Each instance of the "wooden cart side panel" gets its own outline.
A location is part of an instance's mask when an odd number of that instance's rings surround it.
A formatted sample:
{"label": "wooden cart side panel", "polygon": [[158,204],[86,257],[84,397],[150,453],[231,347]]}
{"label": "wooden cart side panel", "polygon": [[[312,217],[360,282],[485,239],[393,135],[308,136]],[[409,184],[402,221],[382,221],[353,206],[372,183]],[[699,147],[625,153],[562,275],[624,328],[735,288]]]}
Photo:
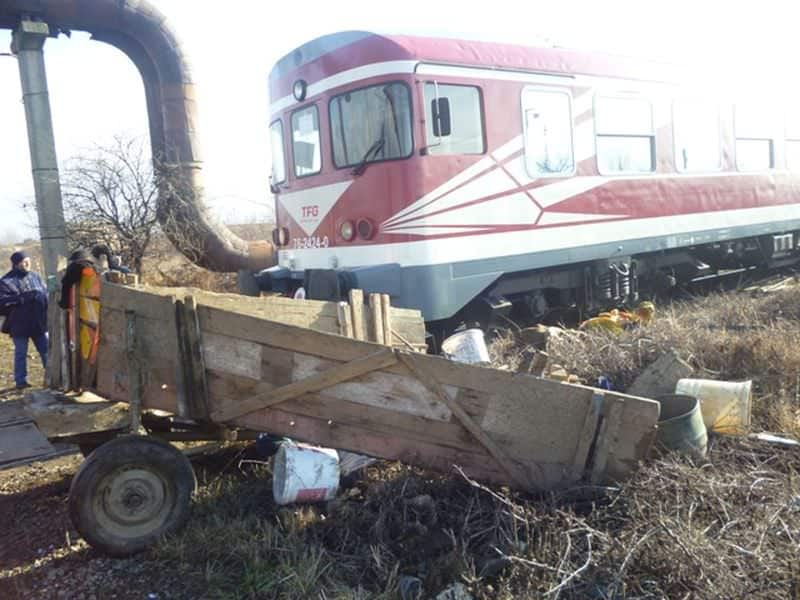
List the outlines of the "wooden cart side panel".
{"label": "wooden cart side panel", "polygon": [[[127,304],[135,303],[137,312],[141,309],[151,316],[148,309],[154,305],[146,299],[162,296],[173,296],[181,299],[187,296],[194,296],[198,305],[206,306],[299,327],[309,328],[330,333],[339,333],[340,329],[337,303],[309,300],[299,301],[281,297],[267,297],[259,298],[214,293],[192,288],[162,288],[149,286],[145,289],[135,288],[115,284],[104,281],[102,291],[103,303],[115,308],[124,309]],[[391,318],[392,326],[403,338],[416,345],[425,345],[425,332],[424,323],[420,311],[416,310],[391,307]]]}
{"label": "wooden cart side panel", "polygon": [[[446,473],[452,473],[454,464],[460,466],[468,475],[481,480],[502,484],[510,484],[508,474],[486,453],[461,451],[438,444],[433,440],[425,441],[405,438],[371,430],[364,426],[353,426],[305,416],[272,408],[248,415],[238,422],[242,426],[268,431],[317,444],[427,467]],[[559,470],[561,465],[552,465],[553,470]],[[476,443],[474,448],[480,448]]]}
{"label": "wooden cart side panel", "polygon": [[[446,395],[445,401],[418,380],[406,365],[399,363],[344,381],[331,377],[335,385],[310,389],[295,386],[305,395],[294,397],[285,388],[341,366],[388,350],[384,346],[270,321],[264,318],[201,305],[196,309],[202,333],[209,388],[209,409],[212,414],[237,414],[228,410],[243,400],[283,387],[288,396],[278,404],[232,419],[233,424],[380,457],[403,460],[447,471],[456,463],[473,477],[500,483],[512,483],[503,460],[527,468],[532,480],[543,489],[575,483],[584,473],[575,460],[587,462],[595,479],[623,478],[645,454],[655,432],[658,403],[604,391],[602,418],[592,414],[594,389],[463,364],[428,355],[413,355]],[[144,406],[175,411],[177,404],[175,389],[177,352],[173,298],[119,287],[103,303],[104,334],[101,343],[102,358],[98,383],[101,393],[113,399],[126,400],[127,370],[124,351],[124,309],[137,311],[137,335],[142,335],[142,354],[145,359]],[[592,426],[601,430],[594,453],[583,460],[586,449]],[[503,462],[486,452],[486,435],[489,447],[502,448]],[[466,431],[477,424],[480,435]],[[453,417],[453,406],[459,409],[460,419]]]}

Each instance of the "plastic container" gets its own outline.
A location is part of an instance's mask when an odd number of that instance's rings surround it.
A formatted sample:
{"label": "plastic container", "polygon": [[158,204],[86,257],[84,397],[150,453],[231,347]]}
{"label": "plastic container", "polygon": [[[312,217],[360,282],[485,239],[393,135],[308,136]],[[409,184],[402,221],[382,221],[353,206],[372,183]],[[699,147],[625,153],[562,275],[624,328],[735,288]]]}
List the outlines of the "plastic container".
{"label": "plastic container", "polygon": [[751,419],[751,381],[733,382],[698,379],[681,379],[676,383],[675,394],[685,394],[696,397],[699,401],[704,422],[708,430],[715,433],[734,435],[744,435],[750,427]]}
{"label": "plastic container", "polygon": [[335,498],[339,484],[339,458],[336,450],[291,442],[283,442],[273,458],[273,496],[276,503],[280,505],[295,503],[310,503],[326,501]]}
{"label": "plastic container", "polygon": [[669,449],[692,455],[697,458],[705,457],[707,450],[707,430],[702,417],[699,401],[695,397],[682,394],[669,394],[656,397],[662,406],[658,425],[657,441],[663,446]]}
{"label": "plastic container", "polygon": [[447,338],[442,344],[442,350],[444,355],[448,358],[455,361],[464,363],[473,364],[489,363],[490,359],[484,338],[483,331],[479,329],[466,329]]}

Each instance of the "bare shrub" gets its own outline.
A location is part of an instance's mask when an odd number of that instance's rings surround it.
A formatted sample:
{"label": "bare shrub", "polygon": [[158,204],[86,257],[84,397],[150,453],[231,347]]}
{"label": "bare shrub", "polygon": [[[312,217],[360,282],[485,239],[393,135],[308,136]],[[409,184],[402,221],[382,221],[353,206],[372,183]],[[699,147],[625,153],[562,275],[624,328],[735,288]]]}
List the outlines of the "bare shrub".
{"label": "bare shrub", "polygon": [[156,210],[158,187],[154,170],[143,139],[116,136],[109,145],[99,146],[68,159],[62,175],[63,198],[68,246],[72,248],[103,244],[121,255],[123,262],[137,273],[141,271],[142,261],[157,227]]}

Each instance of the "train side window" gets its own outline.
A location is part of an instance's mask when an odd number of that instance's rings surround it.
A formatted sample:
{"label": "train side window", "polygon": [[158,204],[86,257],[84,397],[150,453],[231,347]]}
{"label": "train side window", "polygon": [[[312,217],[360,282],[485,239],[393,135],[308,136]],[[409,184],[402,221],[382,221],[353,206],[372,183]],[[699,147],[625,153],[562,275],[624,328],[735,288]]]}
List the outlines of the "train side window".
{"label": "train side window", "polygon": [[[442,84],[430,82],[424,85],[424,99],[426,115],[427,154],[481,154],[485,152],[483,120],[479,88],[472,86]],[[446,99],[449,106],[449,117],[450,131],[434,131],[434,111],[437,105],[437,99]]]}
{"label": "train side window", "polygon": [[776,122],[777,112],[768,102],[756,104],[741,104],[736,106],[734,112],[734,119],[736,163],[738,171],[760,171],[775,168],[775,156],[774,139],[779,128]]}
{"label": "train side window", "polygon": [[522,97],[523,123],[526,167],[529,175],[534,178],[572,174],[575,169],[572,131],[572,121],[570,96],[567,92],[556,90],[548,90],[524,89]]}
{"label": "train side window", "polygon": [[286,174],[283,138],[283,129],[281,120],[276,120],[270,126],[270,138],[272,161],[272,182],[276,184],[286,181]]}
{"label": "train side window", "polygon": [[319,173],[321,169],[321,154],[319,120],[319,113],[316,105],[309,105],[292,113],[291,117],[292,131],[292,145],[295,176],[300,177]]}
{"label": "train side window", "polygon": [[635,173],[646,173],[655,171],[655,138],[651,103],[644,98],[596,96],[595,101],[595,121],[598,171],[602,174]]}
{"label": "train side window", "polygon": [[673,119],[675,150],[675,161],[676,169],[681,172],[699,172],[716,171],[721,169],[721,139],[719,106],[714,103],[696,100],[676,100],[673,105]]}
{"label": "train side window", "polygon": [[[800,171],[800,115],[790,109],[787,113],[785,132],[785,143],[786,167],[792,171]],[[797,106],[796,102],[792,102],[789,106]]]}

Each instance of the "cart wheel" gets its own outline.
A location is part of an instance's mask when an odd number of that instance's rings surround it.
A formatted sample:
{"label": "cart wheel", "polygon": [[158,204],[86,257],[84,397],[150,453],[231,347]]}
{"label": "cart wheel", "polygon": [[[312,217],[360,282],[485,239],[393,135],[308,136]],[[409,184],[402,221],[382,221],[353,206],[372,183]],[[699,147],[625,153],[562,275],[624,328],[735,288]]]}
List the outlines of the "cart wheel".
{"label": "cart wheel", "polygon": [[196,486],[196,480],[190,463],[184,455],[168,443],[153,438],[138,436],[125,436],[110,441],[97,448],[82,464],[72,481],[69,494],[69,513],[74,526],[90,545],[113,556],[126,556],[142,550],[154,543],[163,535],[180,527],[188,516],[191,498]]}

